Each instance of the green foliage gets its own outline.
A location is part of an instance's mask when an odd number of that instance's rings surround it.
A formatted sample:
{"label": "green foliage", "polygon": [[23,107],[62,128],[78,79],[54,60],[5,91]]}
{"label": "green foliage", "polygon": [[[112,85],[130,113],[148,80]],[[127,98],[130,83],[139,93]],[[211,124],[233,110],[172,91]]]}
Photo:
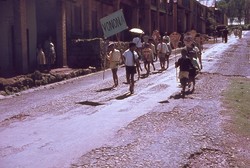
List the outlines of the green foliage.
{"label": "green foliage", "polygon": [[235,128],[238,132],[246,135],[250,135],[250,110],[249,112],[250,106],[250,102],[249,104],[250,96],[250,80],[246,78],[238,78],[233,80],[228,90],[226,91],[225,96],[225,101],[227,105],[228,108],[233,110],[232,120],[233,119],[234,120]]}

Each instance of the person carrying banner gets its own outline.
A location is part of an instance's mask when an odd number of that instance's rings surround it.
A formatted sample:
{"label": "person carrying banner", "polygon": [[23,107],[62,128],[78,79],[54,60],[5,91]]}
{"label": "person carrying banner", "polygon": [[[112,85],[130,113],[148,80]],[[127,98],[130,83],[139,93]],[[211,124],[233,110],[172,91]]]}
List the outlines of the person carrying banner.
{"label": "person carrying banner", "polygon": [[110,67],[112,72],[114,82],[114,86],[112,87],[117,87],[118,85],[118,74],[117,76],[118,67],[121,61],[121,55],[120,51],[115,48],[115,44],[114,43],[110,43],[108,47],[108,52],[107,59],[108,59],[110,63]]}

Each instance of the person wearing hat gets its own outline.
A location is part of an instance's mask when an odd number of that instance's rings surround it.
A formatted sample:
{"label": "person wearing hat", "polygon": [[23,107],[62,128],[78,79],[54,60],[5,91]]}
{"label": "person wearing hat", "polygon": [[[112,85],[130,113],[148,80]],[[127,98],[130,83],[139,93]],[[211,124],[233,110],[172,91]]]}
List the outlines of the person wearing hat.
{"label": "person wearing hat", "polygon": [[114,82],[114,86],[112,87],[117,87],[118,85],[118,74],[117,76],[118,67],[121,61],[121,54],[119,50],[115,48],[115,44],[114,43],[110,43],[108,47],[109,54],[108,52],[107,59],[108,59],[110,63],[110,67],[112,72]]}

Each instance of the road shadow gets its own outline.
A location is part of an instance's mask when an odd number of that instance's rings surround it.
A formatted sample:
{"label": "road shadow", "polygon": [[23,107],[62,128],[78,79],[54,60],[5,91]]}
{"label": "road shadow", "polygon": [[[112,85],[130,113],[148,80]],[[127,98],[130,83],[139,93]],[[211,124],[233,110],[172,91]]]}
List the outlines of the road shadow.
{"label": "road shadow", "polygon": [[176,93],[172,95],[171,94],[170,99],[181,99],[182,98],[183,99],[184,98],[182,94],[180,93]]}
{"label": "road shadow", "polygon": [[114,87],[112,86],[110,87],[105,88],[95,91],[98,92],[109,91],[114,90]]}
{"label": "road shadow", "polygon": [[83,101],[81,102],[76,102],[76,104],[84,105],[95,106],[103,105],[105,104],[97,102],[87,101]]}
{"label": "road shadow", "polygon": [[156,70],[158,71],[153,71],[152,74],[155,75],[153,74],[158,74],[164,72],[161,70]]}
{"label": "road shadow", "polygon": [[130,92],[127,92],[115,98],[118,100],[122,100],[126,98],[127,98],[132,95]]}
{"label": "road shadow", "polygon": [[145,73],[143,74],[141,74],[140,78],[143,79],[147,78],[149,75]]}
{"label": "road shadow", "polygon": [[162,104],[165,103],[171,103],[167,100],[163,100],[163,101],[158,102]]}
{"label": "road shadow", "polygon": [[193,92],[193,90],[189,91],[191,90],[189,90],[185,92],[185,96],[184,96],[180,93],[175,93],[169,97],[171,98],[169,99],[182,99],[186,98],[193,99],[193,97],[189,97],[189,94],[190,96]]}

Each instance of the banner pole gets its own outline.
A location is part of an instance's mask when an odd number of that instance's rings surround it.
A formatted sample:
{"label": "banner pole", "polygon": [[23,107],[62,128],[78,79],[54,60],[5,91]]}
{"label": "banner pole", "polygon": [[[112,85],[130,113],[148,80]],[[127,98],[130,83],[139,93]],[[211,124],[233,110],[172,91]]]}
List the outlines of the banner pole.
{"label": "banner pole", "polygon": [[103,69],[104,67],[103,74],[103,81],[105,77],[106,64],[106,60],[107,58],[106,59],[107,55],[108,42],[109,42],[107,38],[105,38],[104,45],[104,62]]}
{"label": "banner pole", "polygon": [[[176,68],[176,80],[178,83],[178,78],[177,75],[178,77],[177,70],[177,66]],[[175,48],[175,63],[176,61],[176,55],[177,57],[176,50],[177,48]]]}

